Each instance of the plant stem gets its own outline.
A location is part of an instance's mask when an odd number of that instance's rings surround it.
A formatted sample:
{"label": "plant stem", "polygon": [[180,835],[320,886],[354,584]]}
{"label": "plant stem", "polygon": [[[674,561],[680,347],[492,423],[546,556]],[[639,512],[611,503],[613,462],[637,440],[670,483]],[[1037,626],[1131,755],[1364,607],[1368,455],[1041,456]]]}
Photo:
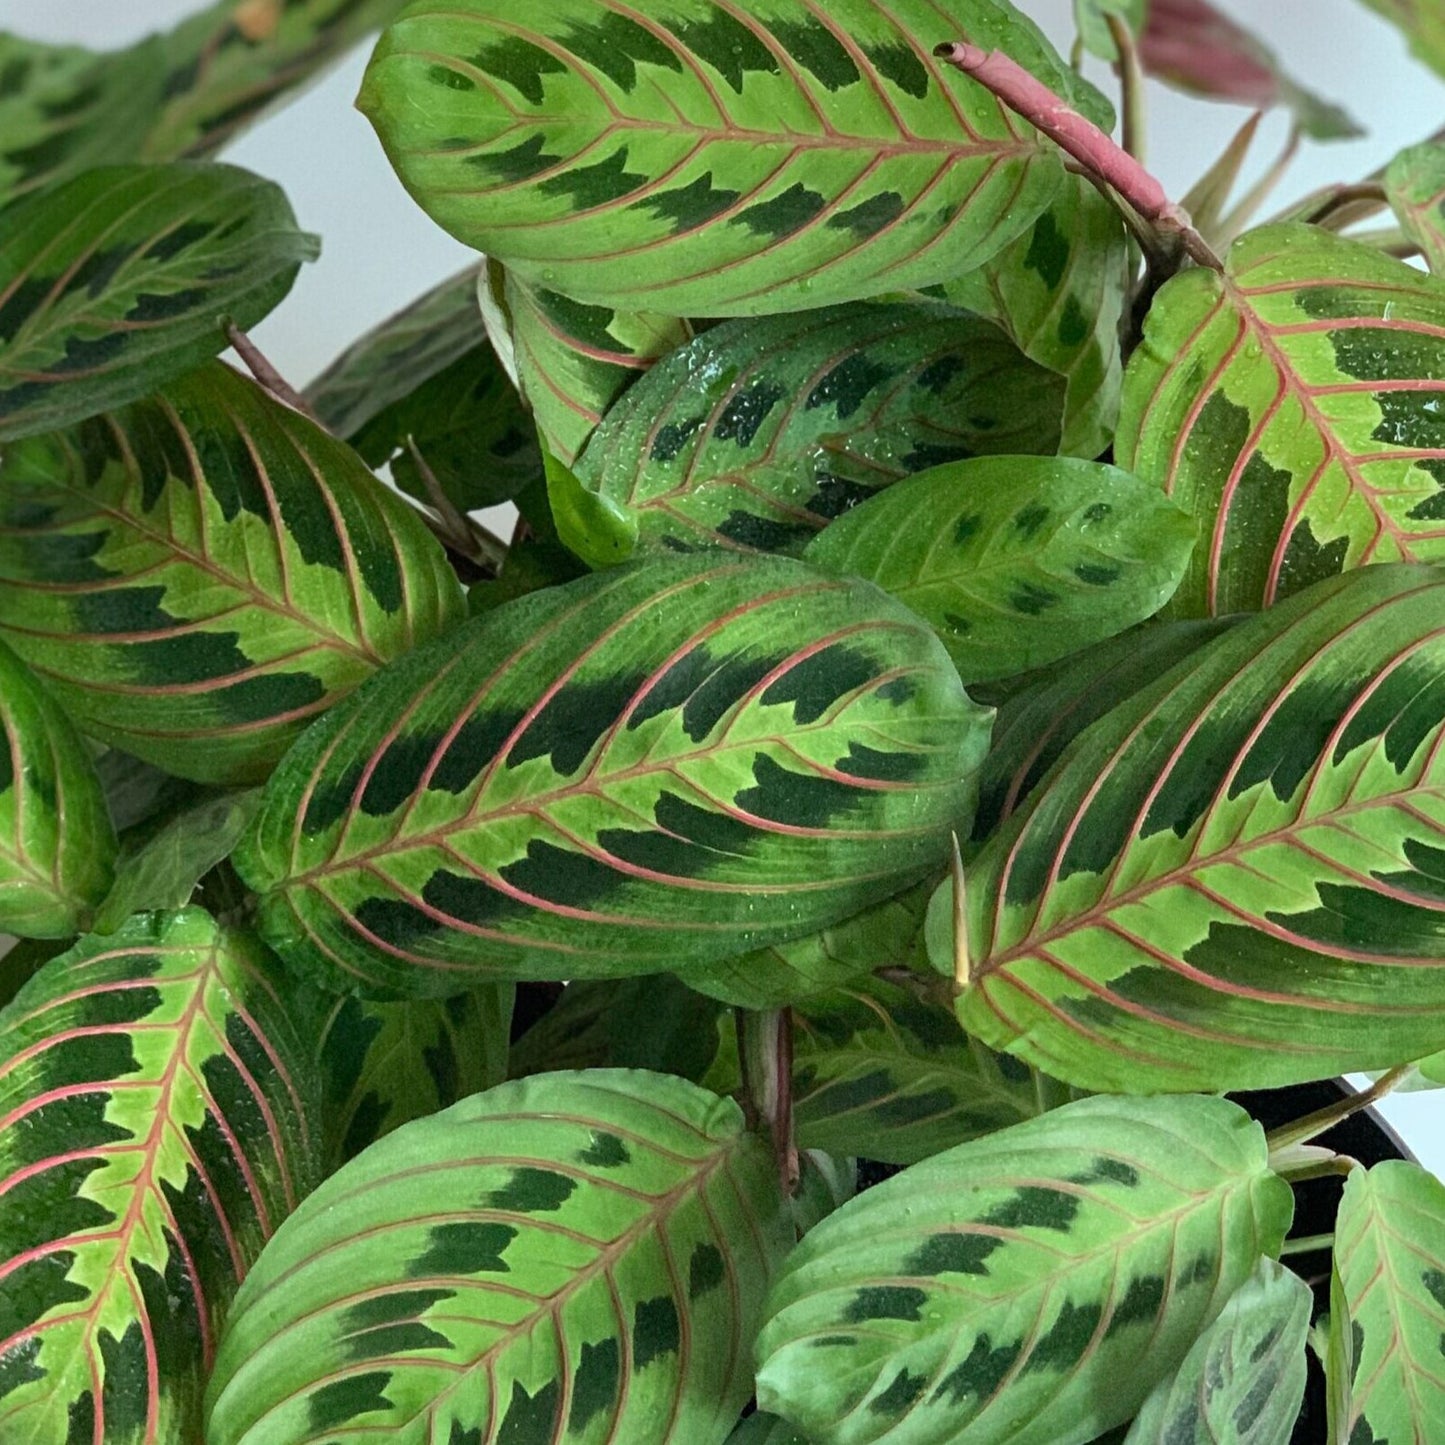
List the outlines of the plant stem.
{"label": "plant stem", "polygon": [[1275,161],[1259,180],[1220,222],[1217,235],[1212,238],[1219,244],[1227,247],[1246,227],[1277,186],[1292,163],[1301,144],[1302,132],[1298,126],[1293,126],[1283,149]]}
{"label": "plant stem", "polygon": [[952,848],[952,880],[953,886],[952,917],[954,936],[954,988],[957,995],[965,994],[971,982],[972,968],[968,936],[966,878],[957,831],[951,834]]}
{"label": "plant stem", "polygon": [[426,489],[429,502],[439,520],[432,529],[446,546],[476,564],[489,579],[498,576],[508,550],[506,543],[479,523],[459,510],[446,493],[412,436],[408,435],[406,445]]}
{"label": "plant stem", "polygon": [[1270,1132],[1267,1139],[1271,1153],[1307,1143],[1333,1127],[1385,1097],[1413,1070],[1413,1064],[1398,1066],[1384,1074],[1368,1088]]}
{"label": "plant stem", "polygon": [[744,1085],[744,1112],[752,1127],[766,1126],[774,1148],[782,1189],[790,1197],[798,1187],[800,1168],[794,1128],[792,1086],[793,1050],[793,1024],[791,1008],[760,1011],[739,1011],[737,1017],[738,1042]]}
{"label": "plant stem", "polygon": [[1382,184],[1375,179],[1358,183],[1336,186],[1298,219],[1330,230],[1340,230],[1356,221],[1369,218],[1388,205],[1388,199]]}
{"label": "plant stem", "polygon": [[1333,1232],[1287,1239],[1280,1251],[1281,1256],[1287,1256],[1308,1253],[1320,1250],[1333,1248],[1335,1237]]}
{"label": "plant stem", "polygon": [[1147,93],[1144,71],[1133,32],[1125,20],[1116,13],[1106,12],[1105,18],[1119,55],[1115,68],[1121,86],[1121,132],[1123,149],[1141,165],[1145,163],[1147,138]]}
{"label": "plant stem", "polygon": [[1146,250],[1158,252],[1165,241],[1173,242],[1198,263],[1220,271],[1223,264],[1192,224],[1187,214],[1168,197],[1159,181],[1116,142],[1002,51],[987,52],[966,42],[951,42],[938,46],[934,53],[986,87],[1002,102],[1040,130],[1077,161],[1096,184],[1120,196],[1144,228],[1140,238]]}
{"label": "plant stem", "polygon": [[227,321],[225,329],[226,337],[257,382],[286,405],[320,426],[320,421],[305,398],[288,383],[246,333],[233,322]]}

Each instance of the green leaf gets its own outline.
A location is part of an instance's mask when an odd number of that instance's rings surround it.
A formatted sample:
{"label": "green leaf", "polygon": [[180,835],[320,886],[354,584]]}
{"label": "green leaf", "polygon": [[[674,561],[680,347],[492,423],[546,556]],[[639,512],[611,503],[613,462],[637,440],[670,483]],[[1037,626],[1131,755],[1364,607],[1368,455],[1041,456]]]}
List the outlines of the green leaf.
{"label": "green leaf", "polygon": [[804,1150],[799,1153],[800,1176],[798,1186],[790,1202],[796,1233],[800,1238],[856,1195],[858,1184],[857,1161],[851,1157],[835,1156],[819,1150]]}
{"label": "green leaf", "polygon": [[922,930],[924,915],[932,888],[927,882],[807,938],[755,951],[686,971],[688,987],[737,1007],[761,1010],[777,1008],[842,987],[883,967],[926,967]]}
{"label": "green leaf", "polygon": [[1148,1398],[1125,1439],[1125,1445],[1264,1445],[1288,1445],[1300,1410],[1306,1383],[1306,1341],[1310,1326],[1312,1295],[1304,1281],[1275,1262],[1264,1258],[1254,1273],[1231,1297],[1213,1323],[1199,1336],[1173,1377],[1160,1383]]}
{"label": "green leaf", "polygon": [[[1445,931],[1437,872],[1445,847],[1440,777],[1445,695],[1438,685],[1445,576],[1433,569],[1397,566],[1368,568],[1322,583],[1207,644],[1079,736],[1026,805],[982,851],[967,874],[973,986],[959,1004],[965,1029],[1077,1086],[1127,1091],[1258,1088],[1389,1066],[1436,1050],[1445,998]],[[941,967],[951,955],[952,940],[934,952]]]}
{"label": "green leaf", "polygon": [[93,920],[92,929],[101,934],[115,933],[135,913],[163,909],[178,909],[191,901],[198,882],[229,855],[260,806],[260,791],[255,789],[206,797],[180,812],[133,847],[125,849],[116,868],[116,882]]}
{"label": "green leaf", "polygon": [[990,750],[981,778],[979,805],[974,820],[973,841],[981,843],[1012,815],[1078,735],[1114,708],[1129,700],[1170,668],[1228,630],[1236,618],[1161,623],[1130,630],[1093,647],[1055,669],[999,708]]}
{"label": "green leaf", "polygon": [[1396,156],[1386,171],[1384,182],[1387,195],[1406,235],[1420,247],[1432,272],[1438,275],[1445,271],[1445,144],[1426,143],[1407,149]]}
{"label": "green leaf", "polygon": [[[804,0],[774,0],[765,10],[717,7],[708,0],[593,0],[521,13],[509,0],[418,0],[382,36],[359,97],[402,181],[432,218],[467,244],[500,258],[517,278],[596,304],[685,315],[745,315],[814,306],[938,282],[976,265],[1026,229],[1052,199],[1064,172],[1053,145],[1005,112],[990,92],[932,55],[939,41],[963,37],[963,25],[925,0],[836,0],[824,10]],[[972,0],[967,37],[987,49],[1003,48],[1098,121],[1111,122],[1106,101],[1064,67],[1038,29],[1003,0]]]}
{"label": "green leaf", "polygon": [[587,569],[574,554],[558,542],[548,539],[526,536],[512,541],[502,562],[499,576],[493,580],[482,580],[473,585],[468,594],[470,614],[476,615],[539,590],[575,580],[584,575]]}
{"label": "green leaf", "polygon": [[222,928],[200,909],[137,916],[114,938],[87,940],[45,966],[0,1016],[0,1294],[4,1301],[3,1429],[7,1440],[99,1440],[151,1445],[200,1439],[202,1394],[227,1306],[264,1241],[316,1182],[315,1080],[279,995],[268,955],[246,936]]}
{"label": "green leaf", "polygon": [[1250,231],[1231,249],[1225,275],[1197,267],[1165,285],[1150,311],[1143,342],[1128,366],[1117,446],[1119,465],[1165,488],[1200,524],[1194,562],[1173,604],[1181,616],[1259,609],[1329,575],[1370,562],[1445,560],[1445,423],[1437,405],[1445,380],[1445,285],[1369,247],[1304,224],[1281,224]]}
{"label": "green leaf", "polygon": [[0,856],[0,932],[40,938],[67,938],[79,932],[111,886],[117,844],[105,797],[90,754],[69,718],[15,654],[0,641]]}
{"label": "green leaf", "polygon": [[966,684],[1004,678],[1042,667],[1152,616],[1169,599],[1184,574],[1194,543],[1194,522],[1154,488],[1109,465],[1068,458],[988,457],[938,466],[889,488],[835,521],[806,548],[805,560],[833,572],[865,578],[892,594],[931,624],[948,649]]}
{"label": "green leaf", "polygon": [[0,440],[58,429],[143,396],[216,355],[228,344],[223,323],[228,318],[244,329],[265,317],[288,293],[302,263],[318,255],[317,239],[299,230],[281,188],[237,168],[204,162],[166,166],[105,166],[49,188],[0,213]]}
{"label": "green leaf", "polygon": [[1445,1431],[1445,1384],[1440,1371],[1441,1339],[1445,1331],[1445,1260],[1439,1243],[1445,1226],[1445,1185],[1414,1163],[1387,1161],[1368,1170],[1356,1169],[1347,1179],[1336,1222],[1327,1371],[1329,1386],[1331,1440],[1359,1442],[1429,1441]]}
{"label": "green leaf", "polygon": [[851,304],[797,315],[737,320],[711,329],[655,367],[608,415],[576,469],[584,488],[635,522],[640,551],[691,550],[707,544],[736,550],[799,551],[827,522],[882,487],[937,463],[987,453],[1053,453],[1058,444],[1063,381],[1027,360],[993,325],[937,303]]}
{"label": "green leaf", "polygon": [[211,783],[262,780],[304,725],[389,659],[439,632],[462,615],[465,601],[443,553],[415,512],[373,477],[354,452],[220,363],[211,363],[149,398],[65,432],[8,446],[0,473],[0,632],[41,675],[86,731],[175,773]]}
{"label": "green leaf", "polygon": [[507,1075],[508,1045],[514,990],[511,984],[498,984],[460,994],[444,1001],[426,1000],[389,1004],[326,995],[316,1039],[321,1068],[330,1172],[400,1125],[432,1114],[502,1082]]}
{"label": "green leaf", "polygon": [[261,931],[293,965],[338,989],[436,997],[485,979],[593,978],[676,970],[817,932],[920,879],[945,861],[950,828],[967,826],[991,714],[969,701],[941,645],[911,614],[876,589],[781,558],[675,558],[601,573],[506,604],[399,661],[309,731],[271,779],[261,815],[234,861],[260,899]]}
{"label": "green leaf", "polygon": [[48,940],[16,939],[11,941],[0,959],[0,1009],[7,1005],[44,964],[66,950],[69,945],[69,940]]}
{"label": "green leaf", "polygon": [[1366,4],[1397,26],[1404,34],[1410,45],[1411,53],[1445,76],[1445,15],[1429,0],[1363,0]]}
{"label": "green leaf", "polygon": [[1180,1364],[1197,1335],[1251,1273],[1260,1255],[1277,1253],[1293,1212],[1289,1188],[1268,1170],[1264,1131],[1237,1106],[1221,1098],[1088,1099],[929,1159],[861,1195],[813,1230],[790,1256],[771,1294],[758,1348],[758,1406],[790,1421],[819,1445],[860,1445],[891,1439],[918,1445],[1075,1445],[1132,1416],[1155,1382]]}
{"label": "green leaf", "polygon": [[285,1445],[347,1431],[495,1445],[552,1442],[718,1445],[731,1429],[752,1388],[749,1354],[767,1285],[793,1235],[770,1149],[745,1130],[739,1108],[680,1080],[642,1072],[557,1073],[502,1086],[390,1135],[334,1176],[284,1225],[247,1281],[230,1318],[209,1399],[208,1445]]}
{"label": "green leaf", "polygon": [[524,283],[507,270],[503,295],[518,385],[549,450],[567,465],[573,464],[604,415],[655,361],[687,343],[694,334],[690,322],[656,313],[584,304],[547,288]]}
{"label": "green leaf", "polygon": [[1118,416],[1123,364],[1119,337],[1131,264],[1129,242],[1120,213],[1085,177],[1070,175],[1053,202],[1028,231],[982,266],[938,288],[948,302],[1000,323],[1026,356],[1068,379],[1060,453],[1090,459],[1099,457],[1111,443]]}
{"label": "green leaf", "polygon": [[791,1426],[775,1417],[758,1412],[743,1421],[728,1439],[725,1445],[809,1445],[808,1441]]}
{"label": "green leaf", "polygon": [[1104,60],[1112,62],[1118,60],[1118,47],[1113,37],[1105,16],[1112,14],[1124,22],[1137,40],[1144,27],[1148,12],[1149,0],[1074,0],[1074,17],[1080,40],[1088,51]]}

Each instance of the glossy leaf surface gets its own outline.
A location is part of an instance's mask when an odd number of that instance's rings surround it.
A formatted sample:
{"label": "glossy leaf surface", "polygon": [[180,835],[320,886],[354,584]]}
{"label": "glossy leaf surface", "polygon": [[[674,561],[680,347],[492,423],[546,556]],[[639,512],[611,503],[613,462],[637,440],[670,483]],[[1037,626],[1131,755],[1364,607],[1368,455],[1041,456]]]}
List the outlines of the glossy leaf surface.
{"label": "glossy leaf surface", "polygon": [[227,1305],[267,1237],[316,1181],[314,1080],[271,973],[272,960],[251,940],[221,928],[199,909],[137,917],[111,939],[89,939],[45,966],[0,1016],[0,1296],[5,1303],[0,1351],[0,1436],[7,1440],[115,1442],[119,1445],[162,1445],[200,1439],[202,1393]]}
{"label": "glossy leaf surface", "polygon": [[[719,546],[734,550],[799,551],[819,529],[876,490],[937,463],[987,453],[1051,453],[1058,447],[1063,381],[1025,359],[997,327],[935,303],[851,304],[797,315],[737,320],[712,329],[653,369],[610,413],[577,465],[579,479],[603,504],[635,524],[639,552]],[[563,538],[576,550],[587,543],[563,529]]]}
{"label": "glossy leaf surface", "polygon": [[1235,1104],[1204,1097],[1177,1099],[1088,1099],[934,1157],[861,1194],[812,1231],[791,1254],[772,1293],[758,1348],[758,1405],[793,1422],[815,1445],[860,1445],[893,1439],[915,1445],[1076,1445],[1131,1417],[1156,1381],[1181,1363],[1194,1339],[1265,1254],[1277,1253],[1293,1211],[1288,1187],[1267,1170],[1264,1134]]}
{"label": "glossy leaf surface", "polygon": [[492,985],[443,1000],[425,1000],[390,1004],[326,996],[317,1035],[330,1166],[332,1170],[405,1122],[430,1115],[500,1083],[507,1077],[508,1041],[513,1001],[512,985]]}
{"label": "glossy leaf surface", "polygon": [[1306,1345],[1313,1300],[1305,1282],[1272,1260],[1264,1259],[1195,1342],[1175,1375],[1155,1388],[1125,1437],[1125,1445],[1288,1445],[1296,1424],[1306,1385]]}
{"label": "glossy leaf surface", "polygon": [[13,652],[0,642],[0,834],[0,932],[23,936],[66,938],[78,933],[111,885],[117,845],[103,790],[85,743],[66,714]]}
{"label": "glossy leaf surface", "polygon": [[1430,1440],[1445,1430],[1445,1384],[1440,1371],[1440,1340],[1445,1331],[1445,1261],[1440,1242],[1445,1223],[1445,1186],[1416,1164],[1392,1160],[1349,1175],[1336,1222],[1328,1358],[1331,1439],[1346,1441]]}
{"label": "glossy leaf surface", "polygon": [[[359,98],[406,187],[435,220],[466,243],[501,259],[520,278],[592,303],[684,315],[740,315],[813,306],[938,282],[982,261],[1028,226],[1052,198],[1063,177],[1057,153],[978,85],[931,54],[960,22],[923,0],[841,0],[825,9],[797,0],[743,8],[696,0],[575,0],[522,16],[505,0],[417,1],[384,33]],[[967,19],[971,39],[986,49],[1003,48],[1100,120],[1109,120],[1103,99],[1074,78],[1033,25],[1002,0],[974,0]]]}
{"label": "glossy leaf surface", "polygon": [[1200,267],[1176,278],[1161,291],[1149,313],[1144,342],[1128,364],[1117,448],[1120,465],[1167,490],[1200,524],[1194,562],[1173,606],[1184,616],[1258,609],[1319,579],[1365,563],[1445,559],[1445,423],[1438,403],[1445,384],[1445,284],[1364,245],[1300,223],[1252,230],[1231,248],[1225,276]]}
{"label": "glossy leaf surface", "polygon": [[950,829],[968,821],[990,715],[967,699],[941,645],[910,613],[873,588],[782,559],[672,559],[596,575],[501,607],[400,661],[307,734],[271,779],[261,817],[234,859],[239,872],[260,895],[261,931],[290,962],[336,987],[440,996],[483,978],[576,978],[667,971],[814,933],[916,881],[943,861]]}
{"label": "glossy leaf surface", "polygon": [[1184,574],[1194,543],[1194,522],[1157,490],[1106,464],[1063,458],[989,457],[937,466],[872,497],[838,519],[808,546],[804,559],[837,574],[863,577],[896,597],[935,628],[967,684],[1009,677],[1046,665],[1154,615],[1167,602]]}
{"label": "glossy leaf surface", "polygon": [[1205,646],[1077,738],[1043,785],[975,860],[967,876],[973,985],[959,1004],[964,1027],[984,1040],[1082,1087],[1126,1090],[1257,1088],[1394,1065],[1439,1048],[1445,983],[1437,861],[1445,850],[1440,778],[1445,699],[1439,688],[1441,575],[1431,568],[1371,567],[1321,584]]}
{"label": "glossy leaf surface", "polygon": [[1088,459],[1100,457],[1112,440],[1118,416],[1123,367],[1119,335],[1130,265],[1129,243],[1119,211],[1084,177],[1070,174],[1054,200],[1029,230],[981,267],[945,284],[939,291],[952,304],[999,322],[1027,357],[1068,379],[1060,453]]}
{"label": "glossy leaf surface", "polygon": [[1432,272],[1438,275],[1445,271],[1445,145],[1426,143],[1403,151],[1392,161],[1385,174],[1385,189],[1405,235],[1419,246]]}
{"label": "glossy leaf surface", "polygon": [[148,399],[65,432],[7,447],[0,482],[0,632],[42,676],[87,731],[176,773],[211,782],[260,781],[308,721],[388,660],[440,631],[464,612],[459,585],[419,516],[374,478],[354,452],[220,363],[212,363]]}
{"label": "glossy leaf surface", "polygon": [[217,354],[227,345],[223,322],[228,318],[244,329],[263,318],[288,292],[302,262],[316,258],[317,240],[299,229],[281,188],[235,167],[204,163],[181,163],[166,167],[120,166],[97,168],[34,195],[0,214],[0,440],[57,429],[147,394]]}
{"label": "glossy leaf surface", "polygon": [[328,1181],[284,1227],[245,1286],[231,1317],[211,1393],[207,1445],[298,1445],[360,1430],[501,1445],[537,1442],[721,1445],[751,1392],[750,1352],[766,1286],[793,1234],[768,1148],[744,1130],[739,1108],[682,1081],[642,1072],[556,1073],[508,1084],[391,1134]]}

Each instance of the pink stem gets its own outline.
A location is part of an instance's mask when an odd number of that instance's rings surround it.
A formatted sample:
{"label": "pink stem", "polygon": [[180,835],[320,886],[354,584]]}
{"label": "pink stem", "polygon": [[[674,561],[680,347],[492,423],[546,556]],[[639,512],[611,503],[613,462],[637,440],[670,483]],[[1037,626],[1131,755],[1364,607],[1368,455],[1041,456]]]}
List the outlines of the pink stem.
{"label": "pink stem", "polygon": [[1002,51],[989,52],[965,42],[951,42],[939,46],[933,53],[977,80],[1010,108],[1039,129],[1097,179],[1116,191],[1143,220],[1161,231],[1176,235],[1191,258],[1218,271],[1223,269],[1221,261],[1194,228],[1186,212],[1169,198],[1158,180],[1102,130],[1072,108],[1035,77]]}

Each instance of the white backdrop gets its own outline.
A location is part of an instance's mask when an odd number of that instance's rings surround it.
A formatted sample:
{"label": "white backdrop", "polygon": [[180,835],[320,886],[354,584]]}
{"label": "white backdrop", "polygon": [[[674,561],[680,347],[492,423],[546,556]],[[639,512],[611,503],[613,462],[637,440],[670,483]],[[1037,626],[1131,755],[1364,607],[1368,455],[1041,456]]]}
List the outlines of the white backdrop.
{"label": "white backdrop", "polygon": [[[225,157],[283,184],[305,226],[323,235],[321,261],[305,269],[287,302],[253,334],[287,379],[304,385],[356,336],[462,265],[471,254],[425,219],[396,182],[369,127],[352,105],[365,59],[359,54],[339,66],[304,96],[245,135]],[[1445,84],[1410,59],[1399,34],[1356,0],[1214,0],[1287,56],[1293,76],[1348,108],[1370,133],[1359,141],[1305,146],[1281,189],[1279,204],[1331,181],[1360,179],[1401,148],[1445,126]],[[97,48],[117,47],[173,22],[195,7],[190,0],[0,0],[0,28],[51,41],[81,42]],[[1190,99],[1150,84],[1150,165],[1173,195],[1181,195],[1218,154],[1248,111]],[[1445,1094],[1420,1093],[1388,1099],[1383,1110],[1426,1164],[1445,1176]],[[1065,53],[1072,40],[1071,0],[1017,0]],[[1257,170],[1278,151],[1288,128],[1283,116],[1272,116],[1261,130]],[[1109,90],[1110,76],[1097,66],[1090,77]],[[526,7],[549,0],[515,0]],[[968,0],[952,0],[965,12]]]}

